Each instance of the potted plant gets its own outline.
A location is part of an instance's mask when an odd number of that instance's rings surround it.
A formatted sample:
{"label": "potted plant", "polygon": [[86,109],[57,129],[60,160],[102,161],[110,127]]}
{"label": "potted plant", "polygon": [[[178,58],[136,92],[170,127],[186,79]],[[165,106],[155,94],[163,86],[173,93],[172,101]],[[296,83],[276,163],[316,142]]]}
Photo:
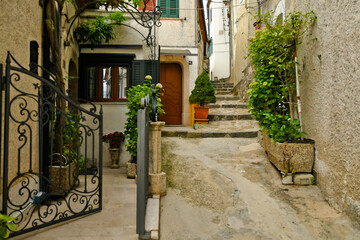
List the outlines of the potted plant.
{"label": "potted plant", "polygon": [[121,141],[122,143],[125,139],[124,133],[116,131],[112,133],[110,133],[108,134],[103,136],[103,141],[107,143],[109,143],[109,150],[111,157],[112,163],[111,168],[118,168],[120,167],[119,162],[120,155],[120,151]]}
{"label": "potted plant", "polygon": [[82,154],[78,152],[80,147],[79,134],[79,126],[80,118],[78,114],[72,112],[66,108],[65,117],[62,139],[63,137],[63,143],[62,151],[51,154],[51,160],[52,164],[49,167],[51,183],[50,182],[49,190],[52,195],[65,195],[72,189],[76,186],[76,182],[81,171],[83,171],[86,164],[85,160]]}
{"label": "potted plant", "polygon": [[302,131],[300,106],[296,101],[301,99],[297,91],[298,85],[298,74],[296,56],[296,47],[301,44],[302,40],[310,26],[315,22],[316,18],[313,12],[303,14],[299,12],[289,13],[284,24],[273,24],[272,17],[270,13],[265,14],[261,19],[265,27],[261,30],[257,30],[254,38],[250,39],[249,52],[249,56],[255,69],[254,82],[250,84],[249,95],[249,105],[251,114],[256,118],[262,130],[265,150],[267,153],[270,161],[281,171],[286,173],[289,172],[311,172],[314,161],[314,145],[312,141],[303,139],[305,132]]}
{"label": "potted plant", "polygon": [[215,90],[210,80],[208,73],[204,70],[197,78],[195,82],[195,86],[191,93],[190,97],[189,98],[189,102],[192,104],[198,104],[198,105],[195,109],[195,121],[200,122],[208,122],[208,112],[210,107],[208,106],[204,106],[210,103],[216,103]]}

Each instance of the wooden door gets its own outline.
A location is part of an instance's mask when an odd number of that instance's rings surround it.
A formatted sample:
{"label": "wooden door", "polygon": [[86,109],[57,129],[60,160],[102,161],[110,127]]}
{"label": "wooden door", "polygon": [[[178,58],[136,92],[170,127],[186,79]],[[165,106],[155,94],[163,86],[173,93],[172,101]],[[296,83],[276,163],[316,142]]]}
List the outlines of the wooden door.
{"label": "wooden door", "polygon": [[182,69],[178,64],[174,64],[162,63],[160,67],[160,82],[164,88],[164,94],[161,98],[162,102],[164,106],[165,115],[162,116],[161,120],[164,121],[168,125],[181,125],[182,103]]}

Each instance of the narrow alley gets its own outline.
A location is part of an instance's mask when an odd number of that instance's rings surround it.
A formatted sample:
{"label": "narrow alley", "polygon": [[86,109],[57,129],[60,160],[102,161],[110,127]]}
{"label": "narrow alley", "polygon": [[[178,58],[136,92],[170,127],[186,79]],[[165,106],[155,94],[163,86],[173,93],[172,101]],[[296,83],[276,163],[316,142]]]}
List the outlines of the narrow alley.
{"label": "narrow alley", "polygon": [[168,193],[162,200],[161,225],[161,240],[189,240],[250,239],[344,239],[348,240],[360,238],[360,231],[348,218],[334,210],[326,201],[317,186],[308,186],[282,185],[279,174],[267,159],[263,149],[259,144],[256,138],[188,138],[166,137],[162,139],[163,155],[163,167],[168,175]]}

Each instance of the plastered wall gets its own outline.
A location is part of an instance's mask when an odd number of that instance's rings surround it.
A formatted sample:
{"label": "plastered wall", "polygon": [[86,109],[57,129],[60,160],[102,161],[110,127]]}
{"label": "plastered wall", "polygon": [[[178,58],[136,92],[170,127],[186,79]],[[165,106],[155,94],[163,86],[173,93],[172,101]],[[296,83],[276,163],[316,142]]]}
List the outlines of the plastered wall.
{"label": "plastered wall", "polygon": [[[359,170],[360,164],[360,100],[359,96],[360,88],[359,78],[360,74],[359,61],[360,51],[359,44],[360,34],[354,24],[360,22],[360,2],[352,0],[335,1],[285,0],[286,14],[293,10],[305,12],[314,11],[317,16],[317,21],[312,31],[317,40],[309,44],[305,43],[298,47],[298,56],[299,68],[302,72],[300,77],[301,85],[300,90],[301,94],[303,123],[304,130],[307,134],[306,137],[315,140],[316,154],[314,170],[319,188],[323,191],[330,204],[340,211],[345,212],[356,221],[360,223],[360,174]],[[268,0],[262,7],[262,12],[269,10],[275,10],[280,1]],[[233,72],[241,65],[237,53]],[[233,77],[237,78],[235,73]]]}
{"label": "plastered wall", "polygon": [[[30,41],[36,41],[39,45],[39,63],[42,62],[41,56],[42,32],[42,9],[39,5],[39,1],[25,1],[15,0],[13,1],[0,1],[0,63],[5,65],[7,51],[11,52],[18,62],[26,68],[28,68],[30,59]],[[31,136],[30,131],[27,127],[21,129],[26,129],[27,144],[20,151],[22,156],[21,161],[21,166],[20,171],[26,171],[30,168],[29,159],[33,159],[32,166],[35,169],[38,165],[38,152],[39,146],[36,138],[38,131],[38,126],[36,122],[29,122],[29,126],[33,132]],[[15,177],[18,170],[17,156],[18,150],[24,142],[24,139],[19,139],[20,134],[17,128],[18,124],[11,120],[9,124],[9,128],[10,132],[9,137],[9,180]],[[22,74],[20,74],[20,81],[16,82],[16,87],[20,87],[28,92],[32,93],[36,92],[32,84],[36,81]],[[19,107],[12,108],[12,113],[15,119],[20,119],[24,120],[24,115],[19,114]],[[28,104],[26,109],[37,109],[37,103],[27,98]],[[3,176],[3,153],[4,149],[1,145],[1,179]],[[2,123],[4,124],[4,97],[1,104],[3,104]],[[34,144],[30,147],[29,142],[31,138]],[[15,91],[11,90],[11,96],[15,96]],[[2,133],[4,133],[4,126],[2,125]],[[1,144],[4,139],[2,138]],[[1,191],[2,194],[2,186]]]}
{"label": "plastered wall", "polygon": [[161,18],[162,25],[159,29],[159,44],[164,47],[172,46],[175,47],[175,46],[179,48],[184,47],[194,46],[196,43],[196,9],[196,0],[190,1],[179,1],[179,7],[180,9],[179,14],[179,18]]}
{"label": "plastered wall", "polygon": [[209,73],[212,80],[226,78],[230,77],[230,65],[229,42],[229,32],[227,27],[229,23],[228,14],[228,8],[223,2],[217,1],[219,2],[211,2],[210,8],[212,15],[209,33],[212,40],[213,51],[209,58],[210,66],[209,65],[210,70]]}
{"label": "plastered wall", "polygon": [[314,11],[318,18],[317,23],[314,28],[314,35],[318,40],[312,44],[303,44],[299,49],[299,60],[303,73],[301,77],[302,84],[301,89],[303,108],[304,129],[308,137],[314,139],[316,143],[316,155],[315,168],[318,178],[318,184],[327,197],[330,203],[338,209],[344,211],[360,223],[360,174],[359,170],[360,164],[360,100],[359,96],[360,88],[360,75],[359,60],[360,52],[359,43],[360,35],[358,29],[349,25],[360,22],[360,2],[351,0],[335,1],[308,1],[293,1],[289,7],[303,12]]}

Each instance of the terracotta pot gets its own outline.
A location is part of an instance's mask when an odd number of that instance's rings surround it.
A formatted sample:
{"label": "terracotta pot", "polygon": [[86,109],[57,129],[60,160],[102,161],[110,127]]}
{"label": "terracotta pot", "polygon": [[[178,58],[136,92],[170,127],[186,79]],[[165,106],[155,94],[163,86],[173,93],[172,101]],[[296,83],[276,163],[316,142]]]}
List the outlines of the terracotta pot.
{"label": "terracotta pot", "polygon": [[111,148],[109,149],[110,153],[112,162],[112,164],[110,168],[120,168],[119,162],[120,152],[120,148]]}
{"label": "terracotta pot", "polygon": [[206,119],[208,118],[208,114],[209,110],[210,107],[206,106],[200,107],[202,106],[197,106],[199,107],[195,107],[195,120],[198,119]]}

